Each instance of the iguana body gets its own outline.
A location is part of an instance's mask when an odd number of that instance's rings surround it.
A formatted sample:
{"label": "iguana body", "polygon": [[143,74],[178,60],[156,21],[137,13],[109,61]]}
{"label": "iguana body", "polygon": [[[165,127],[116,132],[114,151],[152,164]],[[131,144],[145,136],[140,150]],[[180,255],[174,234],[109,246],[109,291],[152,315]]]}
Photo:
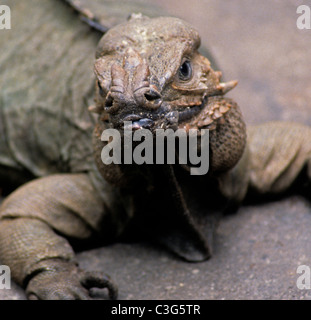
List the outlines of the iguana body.
{"label": "iguana body", "polygon": [[[241,202],[250,188],[257,193],[282,192],[290,186],[306,166],[309,180],[311,175],[311,128],[297,124],[276,122],[249,128],[246,142],[245,127],[237,105],[223,96],[220,77],[196,51],[199,41],[197,33],[191,26],[177,19],[159,19],[155,25],[146,18],[132,19],[125,27],[134,39],[141,30],[153,31],[171,41],[169,47],[164,44],[162,57],[145,53],[155,51],[155,42],[146,36],[142,46],[134,42],[124,44],[124,50],[117,48],[116,40],[124,41],[118,27],[109,31],[97,48],[95,71],[100,86],[96,90],[96,111],[100,116],[92,116],[87,110],[94,96],[94,78],[91,71],[96,44],[101,35],[89,33],[88,27],[83,25],[58,4],[47,1],[36,12],[36,22],[30,26],[29,37],[6,39],[6,55],[1,56],[2,83],[0,128],[1,134],[0,153],[1,175],[15,184],[38,178],[22,186],[5,199],[0,208],[0,261],[10,266],[15,281],[25,287],[30,298],[49,299],[89,299],[88,289],[94,286],[109,288],[111,297],[116,297],[116,288],[106,276],[97,272],[86,272],[78,268],[69,242],[94,241],[98,244],[140,231],[140,235],[162,242],[187,260],[198,261],[208,258],[211,253],[212,232],[219,215],[229,201]],[[103,145],[99,138],[102,130],[110,126],[116,127],[126,114],[141,111],[155,99],[141,102],[146,91],[134,97],[127,81],[117,82],[123,76],[134,83],[140,75],[131,74],[131,64],[141,67],[148,81],[147,90],[154,84],[162,101],[163,113],[170,111],[171,105],[181,112],[185,101],[194,101],[205,108],[186,121],[177,123],[180,127],[211,128],[211,171],[207,176],[194,177],[178,166],[132,166],[128,169],[121,166],[105,166],[100,162],[99,153]],[[184,84],[172,86],[179,68],[185,52],[188,60],[195,59],[193,89],[201,80],[200,76],[205,72],[207,87],[198,92],[192,91]],[[218,119],[204,112],[219,104],[229,108]],[[35,29],[44,23],[46,30],[36,33]],[[20,9],[17,1],[10,4],[12,9]],[[203,104],[204,94],[214,96]],[[38,58],[33,60],[33,48],[37,48]],[[117,84],[124,89],[122,93],[112,87]],[[173,59],[166,65],[171,52]],[[107,112],[111,106],[116,112]],[[158,78],[153,84],[150,77]],[[10,68],[5,67],[9,58]],[[123,110],[117,112],[123,102]],[[165,199],[165,207],[159,199]],[[60,13],[64,16],[55,19]],[[44,71],[37,75],[39,69]]]}

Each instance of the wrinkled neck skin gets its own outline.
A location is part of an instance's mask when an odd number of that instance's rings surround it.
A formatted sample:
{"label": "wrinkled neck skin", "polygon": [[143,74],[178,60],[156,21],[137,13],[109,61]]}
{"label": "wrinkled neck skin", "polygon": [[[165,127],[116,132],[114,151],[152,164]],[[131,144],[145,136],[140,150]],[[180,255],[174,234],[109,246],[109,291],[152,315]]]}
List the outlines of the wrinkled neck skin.
{"label": "wrinkled neck skin", "polygon": [[[193,27],[181,20],[167,17],[151,19],[140,16],[133,16],[127,23],[119,25],[107,32],[98,45],[94,70],[97,78],[95,106],[90,110],[98,114],[98,121],[93,136],[94,154],[100,172],[106,180],[133,195],[136,208],[143,220],[147,232],[157,237],[175,252],[187,260],[198,261],[208,258],[211,253],[210,237],[214,224],[214,215],[202,215],[202,210],[206,211],[207,198],[203,187],[214,189],[218,174],[228,171],[236,165],[243,153],[246,141],[246,129],[239,107],[234,101],[223,96],[238,83],[234,81],[221,83],[221,72],[212,70],[208,59],[197,52],[200,42],[199,34]],[[101,159],[101,151],[108,142],[101,141],[102,132],[106,129],[111,128],[119,130],[122,136],[125,121],[131,121],[131,130],[149,129],[155,136],[156,129],[183,129],[188,133],[192,130],[209,129],[209,171],[206,175],[198,177],[190,176],[188,165],[168,165],[104,164]],[[166,207],[159,207],[159,197],[165,197],[170,204]],[[162,221],[157,229],[155,221]],[[166,219],[166,228],[163,227],[163,219]],[[188,194],[197,199],[192,201]],[[153,198],[155,205],[150,207]],[[146,205],[150,208],[146,214]],[[200,135],[197,142],[200,146]]]}

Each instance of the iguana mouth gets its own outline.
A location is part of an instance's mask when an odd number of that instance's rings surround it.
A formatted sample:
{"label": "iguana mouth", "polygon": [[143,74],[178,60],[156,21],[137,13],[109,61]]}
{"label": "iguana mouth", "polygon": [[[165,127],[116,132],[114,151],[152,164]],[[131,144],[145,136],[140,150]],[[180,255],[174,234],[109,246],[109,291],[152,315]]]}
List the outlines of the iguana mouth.
{"label": "iguana mouth", "polygon": [[230,111],[233,105],[226,99],[222,98],[218,96],[209,97],[207,105],[196,115],[186,122],[182,122],[179,128],[184,128],[187,130],[191,128],[215,130],[217,126],[223,124],[224,120],[224,116]]}
{"label": "iguana mouth", "polygon": [[149,129],[153,130],[158,129],[166,129],[171,128],[175,130],[180,129],[185,129],[185,130],[202,128],[212,130],[216,129],[217,125],[222,123],[224,115],[228,113],[232,106],[226,99],[220,100],[218,95],[217,104],[214,101],[216,97],[212,96],[205,96],[202,103],[191,107],[171,109],[171,108],[165,105],[155,112],[146,113],[146,112],[128,114],[123,117],[121,116],[117,127],[121,128],[134,130],[145,129]]}
{"label": "iguana mouth", "polygon": [[[200,113],[207,105],[208,97],[206,96],[201,104],[185,108],[172,110],[170,107],[166,107],[164,103],[162,108],[161,106],[156,112],[141,112],[129,114],[120,117],[120,119],[118,127],[130,129],[134,130],[145,129],[165,129],[169,128],[176,129],[182,123],[188,121],[192,119]],[[127,124],[124,122],[131,122],[131,124]]]}
{"label": "iguana mouth", "polygon": [[200,113],[206,106],[208,101],[208,97],[206,95],[203,99],[202,104],[184,108],[183,109],[183,110],[178,111],[179,117],[179,118],[178,122],[181,123],[187,121],[191,119]]}
{"label": "iguana mouth", "polygon": [[225,100],[217,100],[217,103],[213,103],[214,97],[205,96],[202,103],[199,105],[183,108],[177,108],[173,109],[169,106],[164,104],[157,110],[153,112],[146,112],[145,110],[123,115],[118,114],[118,121],[116,122],[111,119],[114,124],[114,127],[120,130],[124,129],[135,131],[141,129],[147,129],[153,131],[157,129],[168,129],[170,128],[174,130],[180,129],[184,129],[187,131],[190,129],[197,129],[202,128],[212,130],[216,129],[217,125],[222,123],[223,116],[233,107]]}

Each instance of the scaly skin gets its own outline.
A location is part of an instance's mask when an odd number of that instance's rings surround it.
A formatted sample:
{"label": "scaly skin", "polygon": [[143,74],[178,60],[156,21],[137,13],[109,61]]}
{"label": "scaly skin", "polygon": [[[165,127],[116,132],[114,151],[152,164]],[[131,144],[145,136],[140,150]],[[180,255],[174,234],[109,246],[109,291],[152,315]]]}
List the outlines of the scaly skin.
{"label": "scaly skin", "polygon": [[[91,79],[86,76],[88,51],[78,40],[83,30],[76,33],[72,27],[66,36],[70,38],[67,52],[54,61],[61,65],[64,56],[75,57],[67,68],[81,72],[77,78],[62,72],[62,66],[54,72],[59,77],[64,76],[74,92],[69,99],[58,100],[58,95],[52,95],[52,100],[30,95],[28,108],[22,105],[22,100],[10,105],[0,104],[5,125],[0,121],[0,131],[5,139],[0,146],[0,173],[4,176],[7,167],[13,168],[16,177],[40,177],[21,186],[7,197],[0,207],[0,262],[10,266],[14,280],[25,288],[29,299],[89,299],[89,289],[93,287],[108,288],[111,299],[117,296],[117,288],[103,272],[86,272],[77,265],[70,243],[80,241],[101,243],[135,231],[134,225],[144,235],[163,243],[186,260],[199,261],[209,258],[212,253],[212,236],[219,216],[228,201],[242,202],[249,190],[262,194],[282,192],[289,188],[304,168],[308,168],[306,180],[311,178],[311,128],[297,124],[276,122],[248,128],[247,135],[242,116],[236,103],[223,95],[235,86],[236,82],[220,83],[221,74],[212,69],[208,60],[197,52],[200,41],[197,31],[183,21],[172,18],[160,18],[156,20],[137,17],[124,24],[110,30],[102,39],[97,48],[95,67],[96,81],[96,105],[91,109],[98,114],[97,122],[83,111],[92,92],[89,86]],[[210,142],[211,160],[209,173],[205,176],[190,176],[187,168],[176,165],[148,166],[104,165],[99,158],[103,144],[99,137],[105,128],[112,127],[122,130],[122,122],[128,115],[140,115],[134,122],[135,129],[145,126],[147,118],[151,131],[162,126],[169,128],[210,129]],[[188,77],[185,71],[185,60],[191,64],[192,74]],[[93,137],[94,161],[90,150],[92,130],[95,125]],[[41,50],[48,53],[55,46],[46,44]],[[43,118],[47,120],[46,128],[37,129]],[[166,197],[168,203],[164,208],[158,200]],[[61,122],[59,137],[54,133]],[[60,35],[63,31],[55,26],[55,33]],[[18,90],[11,99],[18,99]],[[53,53],[49,62],[53,66]],[[25,139],[20,145],[20,137]],[[74,22],[68,21],[68,27]],[[41,81],[47,81],[42,75]]]}

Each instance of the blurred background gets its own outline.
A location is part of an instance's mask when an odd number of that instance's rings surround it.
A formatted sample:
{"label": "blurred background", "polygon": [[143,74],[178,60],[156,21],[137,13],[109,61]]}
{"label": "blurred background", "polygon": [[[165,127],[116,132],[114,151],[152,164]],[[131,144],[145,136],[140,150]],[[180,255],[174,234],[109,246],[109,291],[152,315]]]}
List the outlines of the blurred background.
{"label": "blurred background", "polygon": [[254,0],[250,1],[242,0],[225,1],[209,0],[182,0],[174,1],[158,0],[153,2],[160,5],[173,15],[179,16],[193,24],[200,32],[203,44],[209,48],[215,57],[226,79],[239,79],[239,86],[229,94],[240,104],[248,124],[274,119],[298,121],[311,124],[311,30],[299,30],[295,24],[299,16],[296,12],[298,6],[308,2],[296,0],[278,0],[268,1]]}

